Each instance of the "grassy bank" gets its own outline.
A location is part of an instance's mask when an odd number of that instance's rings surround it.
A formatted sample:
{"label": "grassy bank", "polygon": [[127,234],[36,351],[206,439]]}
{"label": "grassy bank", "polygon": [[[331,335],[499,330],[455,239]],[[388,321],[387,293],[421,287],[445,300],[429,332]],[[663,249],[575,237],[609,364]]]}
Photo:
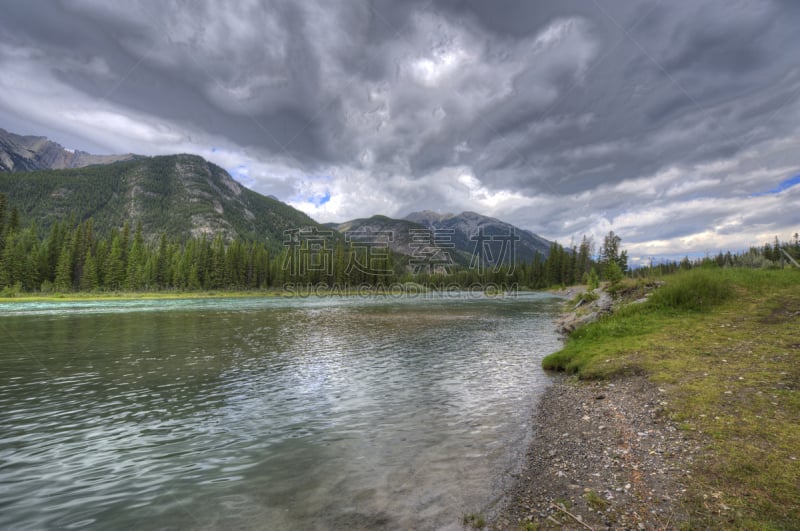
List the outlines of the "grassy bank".
{"label": "grassy bank", "polygon": [[[153,300],[166,299],[247,298],[277,297],[288,298],[305,298],[313,296],[327,297],[342,296],[382,296],[455,294],[462,291],[410,283],[394,284],[387,286],[369,286],[327,287],[323,285],[288,285],[282,288],[236,291],[219,290],[197,291],[98,291],[55,293],[0,292],[0,303],[11,302],[53,302],[127,300],[149,299]],[[471,286],[462,290],[472,294],[481,293],[487,296],[504,296],[506,292],[495,286],[490,285],[481,289]]]}
{"label": "grassy bank", "polygon": [[185,292],[175,291],[151,292],[79,292],[57,293],[21,293],[11,297],[0,297],[0,303],[13,302],[50,302],[125,300],[152,299],[150,300],[191,299],[223,298],[268,297],[276,297],[285,296],[282,291],[273,290],[265,291],[189,291]]}
{"label": "grassy bank", "polygon": [[699,269],[664,278],[667,284],[654,293],[647,303],[630,305],[600,321],[578,330],[568,339],[563,350],[545,358],[544,367],[568,371],[583,379],[611,378],[628,373],[643,373],[667,393],[669,416],[706,446],[706,458],[696,463],[691,488],[685,501],[695,528],[718,527],[800,529],[800,325],[800,272],[794,270]]}

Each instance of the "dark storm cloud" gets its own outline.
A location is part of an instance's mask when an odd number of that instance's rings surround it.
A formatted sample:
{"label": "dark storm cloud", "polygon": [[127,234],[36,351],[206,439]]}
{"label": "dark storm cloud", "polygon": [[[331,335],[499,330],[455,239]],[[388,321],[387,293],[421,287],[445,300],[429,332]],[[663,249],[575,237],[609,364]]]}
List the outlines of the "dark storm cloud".
{"label": "dark storm cloud", "polygon": [[[799,137],[800,55],[794,51],[800,11],[791,0],[623,1],[434,0],[354,2],[230,1],[169,2],[77,0],[68,2],[8,2],[0,19],[0,124],[29,124],[27,132],[45,134],[79,148],[156,153],[193,150],[220,162],[259,192],[272,193],[327,221],[380,213],[400,215],[414,209],[477,210],[505,217],[552,238],[626,226],[632,240],[669,240],[711,227],[729,232],[736,214],[707,215],[683,209],[701,193],[731,207],[731,192],[747,195],[767,188],[758,179],[782,180],[800,164],[790,146]],[[578,204],[586,216],[570,216],[563,205]],[[302,202],[328,193],[332,199],[323,205]],[[643,208],[660,213],[652,226]],[[663,214],[672,206],[679,218]]]}

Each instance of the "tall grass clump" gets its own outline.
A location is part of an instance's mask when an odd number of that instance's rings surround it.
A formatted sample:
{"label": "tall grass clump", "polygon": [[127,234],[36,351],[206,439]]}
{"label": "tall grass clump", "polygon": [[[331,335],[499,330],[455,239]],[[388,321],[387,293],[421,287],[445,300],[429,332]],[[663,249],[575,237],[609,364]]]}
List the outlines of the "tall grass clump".
{"label": "tall grass clump", "polygon": [[731,280],[721,269],[694,269],[689,271],[678,273],[668,278],[666,285],[655,291],[649,299],[648,303],[652,308],[669,310],[696,311],[705,311],[730,299],[734,294],[734,289]]}

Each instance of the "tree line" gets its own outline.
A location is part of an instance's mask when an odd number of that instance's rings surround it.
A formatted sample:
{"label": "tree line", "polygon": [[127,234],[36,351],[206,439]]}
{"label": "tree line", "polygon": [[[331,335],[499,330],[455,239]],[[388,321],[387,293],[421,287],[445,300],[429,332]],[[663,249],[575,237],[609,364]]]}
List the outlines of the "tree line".
{"label": "tree line", "polygon": [[776,236],[773,242],[768,242],[760,246],[751,246],[748,250],[736,253],[728,252],[720,252],[715,255],[708,255],[691,259],[687,256],[680,260],[666,261],[656,264],[652,263],[634,270],[633,273],[637,276],[663,275],[699,267],[722,267],[757,268],[761,269],[782,268],[789,262],[784,252],[790,256],[796,261],[800,262],[800,233],[796,232],[789,241],[782,241]]}
{"label": "tree line", "polygon": [[455,265],[447,271],[413,273],[408,266],[408,257],[390,252],[372,258],[366,268],[362,249],[335,238],[323,261],[288,244],[279,252],[271,251],[266,244],[238,239],[226,241],[221,234],[195,237],[184,241],[169,238],[164,234],[154,238],[146,238],[139,223],[134,229],[126,222],[122,228],[113,228],[106,237],[97,233],[92,217],[81,221],[70,218],[54,223],[45,236],[38,236],[35,222],[23,227],[17,207],[9,209],[5,195],[0,194],[0,288],[7,295],[18,292],[147,291],[249,290],[279,288],[286,285],[386,285],[409,282],[432,286],[516,285],[520,287],[543,288],[555,285],[568,285],[627,271],[627,255],[620,247],[620,238],[612,232],[605,238],[597,258],[592,239],[584,237],[580,244],[566,249],[558,243],[551,243],[548,256],[537,252],[529,263],[507,264],[476,269]]}

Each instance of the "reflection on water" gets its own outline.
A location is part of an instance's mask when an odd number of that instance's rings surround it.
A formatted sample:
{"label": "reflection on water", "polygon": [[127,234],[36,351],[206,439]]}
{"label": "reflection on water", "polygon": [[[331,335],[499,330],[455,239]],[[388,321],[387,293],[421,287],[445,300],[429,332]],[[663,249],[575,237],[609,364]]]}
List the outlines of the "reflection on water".
{"label": "reflection on water", "polygon": [[85,527],[102,528],[317,529],[457,527],[463,513],[488,510],[495,503],[529,433],[530,407],[547,379],[539,368],[540,359],[558,346],[550,321],[557,302],[535,293],[512,298],[481,298],[429,300],[394,298],[250,299],[0,304],[0,528]]}

